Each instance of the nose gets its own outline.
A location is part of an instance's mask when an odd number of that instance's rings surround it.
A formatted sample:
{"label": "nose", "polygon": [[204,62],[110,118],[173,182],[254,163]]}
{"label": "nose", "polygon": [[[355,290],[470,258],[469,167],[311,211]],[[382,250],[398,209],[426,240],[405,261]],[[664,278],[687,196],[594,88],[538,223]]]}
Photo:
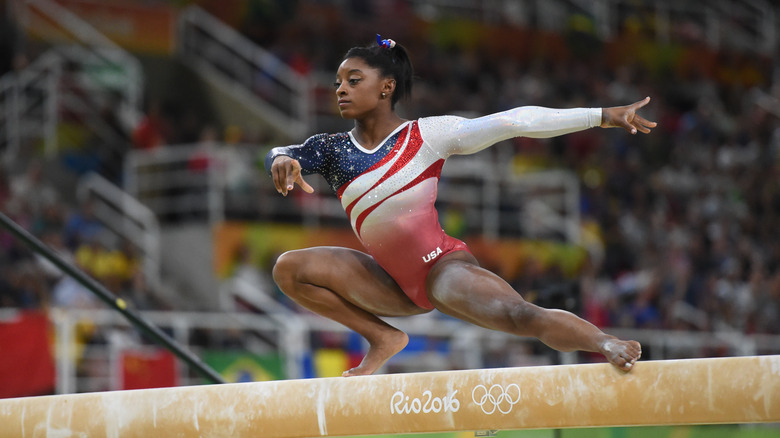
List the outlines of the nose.
{"label": "nose", "polygon": [[337,96],[342,96],[346,94],[346,90],[344,84],[344,82],[343,82],[336,88],[336,92]]}

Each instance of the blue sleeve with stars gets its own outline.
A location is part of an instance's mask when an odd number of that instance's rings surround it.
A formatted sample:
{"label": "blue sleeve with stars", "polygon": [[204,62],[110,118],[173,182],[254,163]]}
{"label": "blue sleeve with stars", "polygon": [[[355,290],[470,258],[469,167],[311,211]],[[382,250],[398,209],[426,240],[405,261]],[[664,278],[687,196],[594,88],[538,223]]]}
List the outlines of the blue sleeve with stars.
{"label": "blue sleeve with stars", "polygon": [[317,173],[323,174],[327,152],[325,149],[327,134],[319,134],[313,136],[308,139],[301,145],[294,145],[274,148],[266,155],[265,162],[265,168],[268,174],[271,175],[271,166],[275,158],[281,155],[288,156],[299,161],[302,169],[302,173],[306,175]]}

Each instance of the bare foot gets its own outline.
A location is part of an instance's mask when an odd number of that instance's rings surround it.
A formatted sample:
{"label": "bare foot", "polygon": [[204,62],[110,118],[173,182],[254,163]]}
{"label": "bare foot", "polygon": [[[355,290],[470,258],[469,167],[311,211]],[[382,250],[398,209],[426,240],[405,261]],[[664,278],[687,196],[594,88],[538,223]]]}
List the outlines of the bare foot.
{"label": "bare foot", "polygon": [[630,371],[633,367],[635,363],[641,356],[641,347],[639,343],[635,341],[625,341],[612,337],[608,337],[601,345],[600,351],[607,359],[611,363],[615,366],[625,371]]}
{"label": "bare foot", "polygon": [[344,372],[342,376],[346,377],[372,374],[378,369],[390,358],[405,348],[409,339],[405,332],[399,331],[392,331],[375,340],[369,340],[369,349],[362,361],[358,366]]}

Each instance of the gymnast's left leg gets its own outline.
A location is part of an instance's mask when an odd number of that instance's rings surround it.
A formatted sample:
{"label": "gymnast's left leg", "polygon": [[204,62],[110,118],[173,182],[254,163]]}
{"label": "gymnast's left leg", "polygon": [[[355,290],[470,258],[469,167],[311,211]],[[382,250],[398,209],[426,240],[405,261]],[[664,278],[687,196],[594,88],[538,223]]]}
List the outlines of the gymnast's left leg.
{"label": "gymnast's left leg", "polygon": [[427,277],[428,298],[437,309],[445,313],[483,327],[523,336],[536,337],[550,347],[560,351],[571,351],[578,350],[602,353],[613,365],[624,370],[630,370],[641,355],[641,347],[636,341],[624,341],[606,334],[592,324],[567,311],[542,308],[526,301],[507,283],[497,275],[478,266],[476,259],[469,252],[459,251],[447,255],[432,268]]}

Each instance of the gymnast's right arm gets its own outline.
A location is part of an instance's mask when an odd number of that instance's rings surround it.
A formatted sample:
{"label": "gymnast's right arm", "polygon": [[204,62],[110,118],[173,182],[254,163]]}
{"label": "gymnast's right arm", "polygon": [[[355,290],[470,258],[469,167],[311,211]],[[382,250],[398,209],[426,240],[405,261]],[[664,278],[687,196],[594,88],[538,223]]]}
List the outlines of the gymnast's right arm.
{"label": "gymnast's right arm", "polygon": [[293,189],[295,182],[307,193],[313,193],[313,188],[303,179],[302,175],[320,173],[324,163],[324,154],[317,146],[320,142],[317,135],[308,139],[305,144],[273,148],[265,157],[265,168],[271,177],[278,192],[286,196],[288,192]]}

